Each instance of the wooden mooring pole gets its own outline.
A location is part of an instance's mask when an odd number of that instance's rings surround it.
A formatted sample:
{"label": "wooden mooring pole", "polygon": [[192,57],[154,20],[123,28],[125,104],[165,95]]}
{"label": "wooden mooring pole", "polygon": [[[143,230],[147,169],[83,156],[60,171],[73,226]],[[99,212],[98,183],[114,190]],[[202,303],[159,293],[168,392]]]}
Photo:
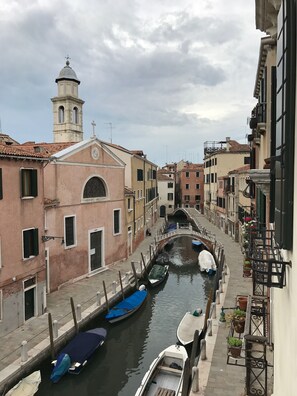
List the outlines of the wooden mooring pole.
{"label": "wooden mooring pole", "polygon": [[119,270],[119,278],[121,290],[122,296],[123,301],[125,297],[124,294],[123,286],[122,282],[121,273]]}
{"label": "wooden mooring pole", "polygon": [[50,311],[48,314],[48,318],[49,334],[50,341],[51,357],[53,361],[55,358],[54,340],[53,334],[53,330],[52,317]]}
{"label": "wooden mooring pole", "polygon": [[77,324],[76,313],[73,299],[71,296],[70,300],[72,312],[74,324],[75,329],[76,333],[77,335],[79,331],[78,322]]}
{"label": "wooden mooring pole", "polygon": [[103,282],[103,286],[105,297],[107,309],[107,312],[109,312],[109,303],[107,293],[105,282],[104,280]]}

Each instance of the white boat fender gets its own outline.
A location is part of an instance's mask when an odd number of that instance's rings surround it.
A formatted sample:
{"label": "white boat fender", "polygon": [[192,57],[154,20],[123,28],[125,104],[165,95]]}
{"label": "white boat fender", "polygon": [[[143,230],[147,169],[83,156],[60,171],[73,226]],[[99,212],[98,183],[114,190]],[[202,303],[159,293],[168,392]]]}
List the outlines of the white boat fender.
{"label": "white boat fender", "polygon": [[142,291],[146,289],[145,284],[144,286],[143,284],[139,286],[139,291]]}

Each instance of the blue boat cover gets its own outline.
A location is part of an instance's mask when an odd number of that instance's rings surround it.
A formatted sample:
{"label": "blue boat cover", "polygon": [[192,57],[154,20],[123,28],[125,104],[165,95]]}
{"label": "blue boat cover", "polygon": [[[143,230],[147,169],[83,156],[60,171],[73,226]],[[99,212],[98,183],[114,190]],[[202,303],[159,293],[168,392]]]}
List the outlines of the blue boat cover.
{"label": "blue boat cover", "polygon": [[144,301],[147,296],[147,290],[137,290],[130,296],[126,298],[114,306],[105,317],[108,320],[118,318],[126,315],[134,310],[138,309],[140,306]]}
{"label": "blue boat cover", "polygon": [[199,246],[203,244],[201,241],[196,240],[192,240],[192,244],[195,246]]}
{"label": "blue boat cover", "polygon": [[78,333],[62,350],[58,356],[57,361],[51,375],[51,380],[56,383],[68,370],[72,363],[76,362],[82,364],[87,360],[104,341],[107,333],[105,329],[95,329],[85,332]]}

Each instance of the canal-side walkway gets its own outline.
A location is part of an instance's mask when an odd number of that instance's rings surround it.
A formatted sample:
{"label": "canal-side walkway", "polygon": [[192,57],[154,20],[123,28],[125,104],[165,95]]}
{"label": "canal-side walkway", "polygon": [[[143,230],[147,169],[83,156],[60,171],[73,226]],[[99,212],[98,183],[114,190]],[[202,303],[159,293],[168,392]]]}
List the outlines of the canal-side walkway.
{"label": "canal-side walkway", "polygon": [[222,306],[227,307],[234,307],[236,304],[236,295],[250,295],[252,291],[252,282],[251,278],[243,278],[242,271],[243,256],[238,243],[211,223],[202,215],[197,213],[196,209],[187,209],[188,213],[192,216],[195,216],[200,225],[210,232],[216,235],[216,240],[224,246],[225,262],[228,267],[228,274],[226,277],[226,282],[223,286],[223,291],[220,303],[216,308],[216,319],[213,319],[212,336],[206,336],[206,360],[200,360],[198,365],[199,373],[199,392],[190,392],[190,396],[202,395],[205,396],[244,396],[245,380],[246,371],[245,367],[236,366],[227,364],[227,344],[226,340],[229,332],[229,328],[227,324],[219,321],[220,310]]}

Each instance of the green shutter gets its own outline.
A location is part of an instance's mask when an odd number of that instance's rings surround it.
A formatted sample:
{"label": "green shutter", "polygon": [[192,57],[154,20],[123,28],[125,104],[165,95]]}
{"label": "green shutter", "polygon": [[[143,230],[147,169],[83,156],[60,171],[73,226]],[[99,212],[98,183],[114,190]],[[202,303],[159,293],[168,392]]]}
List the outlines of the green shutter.
{"label": "green shutter", "polygon": [[32,169],[31,176],[31,194],[34,198],[35,197],[38,195],[38,191],[37,176],[37,169]]}
{"label": "green shutter", "polygon": [[26,230],[28,231],[23,231],[23,254],[24,258],[29,258],[30,256],[30,230]]}
{"label": "green shutter", "polygon": [[21,197],[24,197],[25,195],[25,169],[20,169],[20,179],[21,193]]}
{"label": "green shutter", "polygon": [[39,252],[39,243],[38,232],[38,228],[34,228],[36,229],[32,230],[33,232],[33,254],[34,256],[38,256]]}

